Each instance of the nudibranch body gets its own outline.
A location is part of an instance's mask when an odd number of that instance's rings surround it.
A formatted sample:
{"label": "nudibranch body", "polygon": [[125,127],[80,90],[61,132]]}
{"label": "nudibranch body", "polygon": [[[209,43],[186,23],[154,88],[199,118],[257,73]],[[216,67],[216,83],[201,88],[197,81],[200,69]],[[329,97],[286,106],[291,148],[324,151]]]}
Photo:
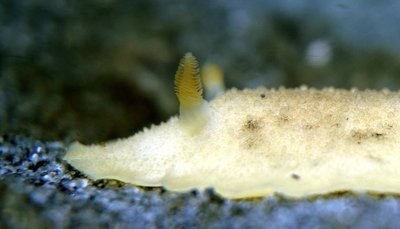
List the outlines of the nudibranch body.
{"label": "nudibranch body", "polygon": [[142,186],[162,186],[171,191],[185,191],[196,188],[201,190],[210,187],[226,198],[240,198],[264,196],[279,193],[292,197],[300,197],[346,190],[361,192],[366,191],[400,193],[400,93],[387,91],[326,89],[320,90],[304,88],[288,89],[268,89],[264,88],[239,90],[232,89],[208,102],[203,100],[196,59],[188,53],[183,59],[176,75],[176,92],[181,105],[179,117],[172,117],[165,123],[147,128],[131,137],[110,142],[103,145],[84,146],[79,143],[72,144],[64,158],[67,162],[93,179],[111,178]]}

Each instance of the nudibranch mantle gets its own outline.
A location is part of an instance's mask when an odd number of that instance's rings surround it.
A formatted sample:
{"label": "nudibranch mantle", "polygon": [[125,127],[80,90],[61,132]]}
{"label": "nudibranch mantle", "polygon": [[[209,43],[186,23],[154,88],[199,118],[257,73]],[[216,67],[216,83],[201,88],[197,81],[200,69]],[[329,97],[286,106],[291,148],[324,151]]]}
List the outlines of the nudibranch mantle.
{"label": "nudibranch mantle", "polygon": [[180,117],[172,117],[167,122],[144,130],[128,138],[116,140],[102,145],[85,146],[77,142],[70,146],[64,160],[93,179],[111,178],[142,186],[162,186],[171,191],[186,191],[196,188],[201,190],[212,186],[216,192],[227,198],[242,198],[263,196],[279,193],[292,197],[300,197],[346,190],[359,192],[368,191],[387,193],[400,193],[400,93],[396,92],[367,90],[366,91],[333,89],[329,88],[320,90],[309,88],[281,89],[269,89],[261,87],[256,89],[230,90],[207,103],[201,102],[202,112],[206,110],[202,126],[189,133],[181,128]]}

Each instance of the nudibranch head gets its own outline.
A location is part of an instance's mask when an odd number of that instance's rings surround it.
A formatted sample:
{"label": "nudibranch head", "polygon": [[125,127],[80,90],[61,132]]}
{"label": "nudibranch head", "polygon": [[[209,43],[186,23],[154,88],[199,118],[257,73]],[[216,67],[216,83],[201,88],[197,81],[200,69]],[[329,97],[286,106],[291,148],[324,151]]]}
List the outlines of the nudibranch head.
{"label": "nudibranch head", "polygon": [[96,180],[106,178],[119,180],[143,186],[163,186],[163,180],[178,159],[175,158],[176,154],[175,152],[179,151],[180,143],[175,140],[180,134],[176,127],[177,123],[176,117],[170,119],[168,124],[164,124],[161,128],[157,128],[145,129],[130,138],[111,141],[106,144],[92,145],[85,145],[75,142],[70,145],[64,159],[75,168],[83,172],[91,178]]}

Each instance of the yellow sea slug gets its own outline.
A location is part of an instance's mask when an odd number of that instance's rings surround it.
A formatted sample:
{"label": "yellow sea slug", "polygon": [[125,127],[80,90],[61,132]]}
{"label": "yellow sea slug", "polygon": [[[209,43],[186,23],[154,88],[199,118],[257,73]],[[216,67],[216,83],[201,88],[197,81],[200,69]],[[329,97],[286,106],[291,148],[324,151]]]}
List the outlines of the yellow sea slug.
{"label": "yellow sea slug", "polygon": [[185,55],[180,64],[176,76],[176,92],[180,105],[180,116],[171,118],[165,123],[147,128],[131,137],[117,140],[101,145],[84,146],[77,142],[70,146],[64,159],[70,164],[93,179],[111,178],[142,186],[162,186],[171,191],[185,191],[196,188],[201,190],[210,187],[226,198],[239,198],[263,196],[279,193],[292,197],[299,197],[345,190],[360,192],[366,191],[400,193],[400,93],[387,91],[326,89],[320,90],[304,88],[286,89],[268,89],[264,88],[240,90],[232,89],[208,102],[203,99],[197,61],[191,53]]}

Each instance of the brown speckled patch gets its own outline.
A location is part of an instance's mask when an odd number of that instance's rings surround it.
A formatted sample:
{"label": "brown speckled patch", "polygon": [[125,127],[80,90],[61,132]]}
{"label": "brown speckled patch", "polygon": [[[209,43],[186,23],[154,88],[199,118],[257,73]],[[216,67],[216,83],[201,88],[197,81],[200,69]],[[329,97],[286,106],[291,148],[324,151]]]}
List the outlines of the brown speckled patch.
{"label": "brown speckled patch", "polygon": [[363,141],[373,139],[380,140],[384,138],[386,134],[382,132],[373,130],[352,130],[350,134],[351,139],[357,143],[357,144],[361,144]]}
{"label": "brown speckled patch", "polygon": [[243,122],[242,129],[244,131],[253,132],[258,131],[261,127],[261,121],[257,119],[249,117],[248,117],[244,123]]}
{"label": "brown speckled patch", "polygon": [[261,129],[263,128],[262,120],[256,117],[248,116],[242,124],[241,127],[241,131],[243,134],[243,145],[245,149],[253,149],[257,147],[261,141],[263,141]]}

